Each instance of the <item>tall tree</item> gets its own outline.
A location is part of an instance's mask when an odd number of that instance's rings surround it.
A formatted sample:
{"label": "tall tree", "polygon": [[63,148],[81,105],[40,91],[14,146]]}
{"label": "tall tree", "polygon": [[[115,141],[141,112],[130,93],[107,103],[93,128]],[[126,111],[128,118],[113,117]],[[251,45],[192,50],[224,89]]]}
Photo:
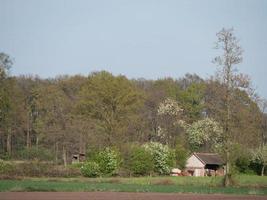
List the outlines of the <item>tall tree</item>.
{"label": "tall tree", "polygon": [[8,154],[11,154],[11,148],[12,132],[11,125],[12,121],[11,117],[12,109],[11,94],[11,90],[13,85],[13,81],[12,80],[8,78],[8,72],[12,65],[12,61],[10,57],[6,54],[4,53],[0,53],[0,129],[1,135],[6,136],[6,150]]}
{"label": "tall tree", "polygon": [[38,132],[40,140],[44,143],[48,143],[49,146],[53,145],[55,149],[55,159],[57,159],[58,149],[61,149],[62,155],[62,159],[65,166],[67,165],[68,158],[70,158],[70,153],[76,148],[75,144],[78,144],[78,129],[74,129],[74,124],[75,117],[73,117],[73,113],[74,105],[62,90],[56,83],[54,83],[38,88],[37,92],[38,96],[36,102],[38,113],[38,117],[35,124],[35,128]]}
{"label": "tall tree", "polygon": [[127,140],[132,136],[127,135],[127,131],[131,123],[134,123],[135,118],[141,107],[143,102],[144,97],[142,93],[137,89],[133,83],[123,76],[114,76],[108,72],[102,71],[103,72],[94,73],[89,76],[86,84],[82,88],[80,94],[80,103],[79,105],[81,113],[91,118],[95,122],[98,127],[98,131],[103,133],[106,139],[107,145],[115,145],[119,143],[127,142]]}
{"label": "tall tree", "polygon": [[7,77],[9,70],[11,67],[13,63],[12,60],[9,55],[8,55],[4,53],[0,53],[0,79],[2,80]]}
{"label": "tall tree", "polygon": [[183,114],[183,110],[177,102],[177,101],[170,98],[168,98],[159,104],[158,109],[158,122],[157,133],[156,138],[162,143],[168,144],[174,146],[177,138],[179,135],[181,140],[181,128],[180,124],[183,123],[182,118]]}
{"label": "tall tree", "polygon": [[235,90],[242,88],[247,88],[249,84],[248,79],[244,75],[236,73],[236,65],[242,62],[242,55],[243,51],[239,44],[238,39],[234,36],[233,29],[227,29],[223,28],[222,30],[217,33],[217,37],[216,48],[222,50],[222,55],[218,56],[214,59],[214,63],[220,67],[217,78],[219,82],[223,85],[224,94],[223,101],[223,106],[224,114],[223,118],[225,119],[222,125],[224,130],[223,141],[223,146],[225,154],[226,161],[226,165],[225,186],[229,186],[231,183],[230,160],[230,157],[233,133],[233,109],[234,105],[233,100],[235,97]]}

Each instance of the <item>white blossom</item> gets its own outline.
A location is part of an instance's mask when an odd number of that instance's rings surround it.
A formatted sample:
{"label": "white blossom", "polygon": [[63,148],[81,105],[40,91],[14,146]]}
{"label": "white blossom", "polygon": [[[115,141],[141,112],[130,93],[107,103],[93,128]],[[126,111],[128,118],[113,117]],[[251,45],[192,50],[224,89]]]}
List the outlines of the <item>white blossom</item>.
{"label": "white blossom", "polygon": [[168,98],[161,103],[160,104],[158,108],[158,115],[166,115],[177,116],[181,114],[183,110],[178,104],[175,100]]}

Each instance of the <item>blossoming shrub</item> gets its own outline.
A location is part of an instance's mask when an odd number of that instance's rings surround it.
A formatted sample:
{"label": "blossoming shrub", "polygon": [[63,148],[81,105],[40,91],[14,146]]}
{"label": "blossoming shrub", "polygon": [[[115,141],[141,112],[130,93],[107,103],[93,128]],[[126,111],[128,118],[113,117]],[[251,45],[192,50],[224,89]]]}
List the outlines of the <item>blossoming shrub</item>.
{"label": "blossoming shrub", "polygon": [[94,153],[94,155],[91,159],[84,163],[85,164],[81,167],[81,171],[83,175],[88,177],[105,176],[115,175],[117,173],[119,166],[120,161],[118,152],[110,148],[105,148],[104,150]]}
{"label": "blossoming shrub", "polygon": [[118,152],[110,148],[105,148],[103,151],[99,152],[97,156],[96,157],[96,161],[99,165],[101,174],[104,175],[113,175],[117,172],[119,165],[119,156]]}
{"label": "blossoming shrub", "polygon": [[100,175],[100,168],[98,164],[99,163],[97,163],[93,161],[88,161],[84,163],[81,167],[81,174],[82,172],[83,176],[88,177],[96,177]]}
{"label": "blossoming shrub", "polygon": [[152,142],[145,144],[144,147],[150,154],[152,158],[154,171],[155,172],[161,175],[165,175],[170,173],[171,169],[171,168],[174,164],[174,152],[166,145],[160,144],[162,143],[153,142]]}

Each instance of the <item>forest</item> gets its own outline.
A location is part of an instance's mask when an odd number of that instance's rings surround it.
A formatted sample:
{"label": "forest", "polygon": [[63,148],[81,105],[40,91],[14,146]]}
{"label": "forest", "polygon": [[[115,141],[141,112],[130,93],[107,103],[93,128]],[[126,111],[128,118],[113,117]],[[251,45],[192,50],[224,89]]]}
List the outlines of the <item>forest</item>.
{"label": "forest", "polygon": [[186,74],[182,77],[173,78],[167,77],[155,80],[139,79],[130,79],[122,75],[115,75],[106,71],[91,72],[88,76],[80,75],[63,75],[47,79],[32,75],[13,76],[9,72],[13,62],[10,56],[4,53],[0,53],[0,159],[5,160],[35,160],[48,161],[58,165],[66,166],[72,163],[72,155],[80,153],[85,154],[87,159],[96,157],[96,153],[105,150],[112,154],[111,148],[120,155],[120,162],[124,167],[129,161],[134,150],[136,160],[138,155],[145,156],[140,147],[144,147],[149,144],[159,144],[169,148],[173,153],[174,165],[183,168],[185,164],[185,158],[193,152],[213,152],[220,153],[231,166],[231,170],[247,173],[264,174],[266,162],[267,122],[267,116],[265,112],[267,105],[255,92],[248,77],[234,70],[233,66],[241,62],[241,52],[235,38],[230,34],[232,30],[223,30],[217,34],[219,45],[233,45],[222,56],[215,58],[214,62],[218,64],[218,71],[212,76],[204,79],[196,74]]}

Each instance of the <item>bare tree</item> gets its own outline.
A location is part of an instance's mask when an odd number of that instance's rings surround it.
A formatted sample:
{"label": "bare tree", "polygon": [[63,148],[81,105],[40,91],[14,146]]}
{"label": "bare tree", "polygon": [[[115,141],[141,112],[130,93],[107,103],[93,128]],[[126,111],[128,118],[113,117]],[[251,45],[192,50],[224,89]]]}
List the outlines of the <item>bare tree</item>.
{"label": "bare tree", "polygon": [[233,101],[235,93],[235,90],[240,89],[245,89],[249,88],[249,81],[248,77],[242,74],[238,74],[235,65],[241,63],[243,59],[242,55],[243,51],[239,44],[239,40],[234,36],[233,32],[233,28],[229,29],[224,28],[216,34],[218,39],[216,43],[216,49],[222,50],[222,54],[214,58],[213,62],[219,66],[219,69],[217,74],[217,78],[223,86],[225,91],[224,94],[224,107],[225,111],[224,118],[224,123],[222,124],[224,132],[223,137],[223,150],[225,154],[226,162],[226,168],[225,183],[224,181],[225,186],[229,186],[231,183],[230,160],[231,147],[232,143],[232,133],[233,135],[232,128],[232,115]]}

